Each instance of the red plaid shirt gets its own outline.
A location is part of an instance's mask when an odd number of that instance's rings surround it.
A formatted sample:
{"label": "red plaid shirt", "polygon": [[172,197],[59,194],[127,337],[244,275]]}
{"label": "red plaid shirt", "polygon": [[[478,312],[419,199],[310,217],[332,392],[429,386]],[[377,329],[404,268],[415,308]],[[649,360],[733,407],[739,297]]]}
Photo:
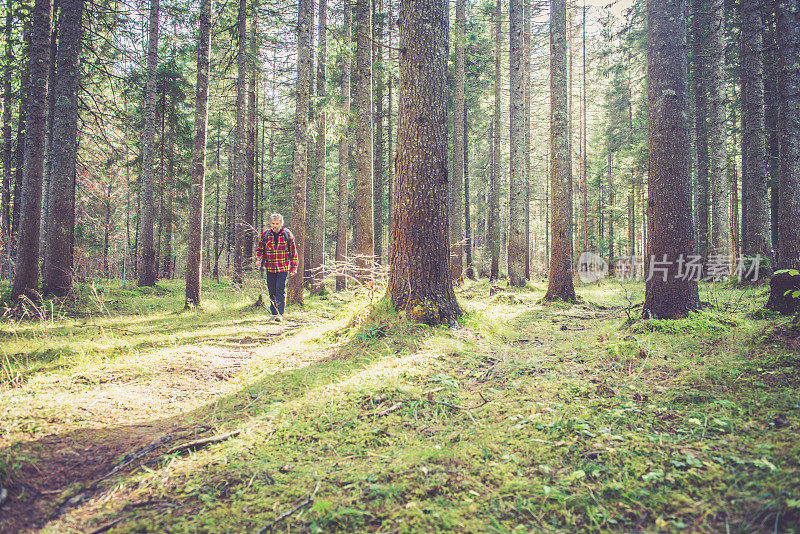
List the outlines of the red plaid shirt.
{"label": "red plaid shirt", "polygon": [[[274,273],[292,271],[296,270],[298,265],[298,255],[294,238],[290,231],[284,228],[276,235],[271,229],[262,233],[256,251],[256,258],[261,266],[265,267],[267,271]],[[286,238],[287,234],[289,241],[287,245]]]}

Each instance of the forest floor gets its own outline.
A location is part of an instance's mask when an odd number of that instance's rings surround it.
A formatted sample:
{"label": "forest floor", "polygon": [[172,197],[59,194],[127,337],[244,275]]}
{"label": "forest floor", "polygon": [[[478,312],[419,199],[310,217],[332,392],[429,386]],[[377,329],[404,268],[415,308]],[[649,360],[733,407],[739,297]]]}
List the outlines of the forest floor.
{"label": "forest floor", "polygon": [[261,288],[252,280],[244,293],[216,283],[204,287],[204,310],[183,311],[183,284],[166,282],[153,289],[121,289],[119,283],[86,285],[70,302],[28,308],[33,319],[0,322],[0,502],[0,532],[423,532],[800,532],[800,332],[785,319],[763,311],[766,288],[702,283],[701,296],[710,306],[686,320],[639,321],[644,284],[609,280],[578,288],[579,305],[543,304],[543,282],[489,296],[488,281],[466,282],[456,292],[465,313],[456,329],[411,324],[393,311],[378,289],[370,293],[345,292],[307,298],[305,307],[289,307],[285,323],[273,323],[267,311],[252,305]]}

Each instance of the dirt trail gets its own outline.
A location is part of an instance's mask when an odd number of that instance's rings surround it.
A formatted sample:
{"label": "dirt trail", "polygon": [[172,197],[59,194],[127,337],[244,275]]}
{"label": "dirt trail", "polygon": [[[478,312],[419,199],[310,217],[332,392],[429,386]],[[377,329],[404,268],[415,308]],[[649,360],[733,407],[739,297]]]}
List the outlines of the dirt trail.
{"label": "dirt trail", "polygon": [[27,387],[35,388],[35,394],[21,392],[13,397],[5,410],[32,413],[39,419],[48,409],[48,435],[25,433],[24,428],[0,438],[0,447],[22,439],[10,449],[14,458],[21,459],[7,485],[7,498],[0,506],[0,533],[33,532],[92,496],[99,483],[119,472],[127,472],[163,453],[173,445],[212,436],[215,432],[213,422],[197,421],[191,412],[240,389],[242,384],[236,377],[261,352],[289,332],[300,328],[301,322],[266,325],[259,337],[243,337],[169,348],[132,356],[130,362],[115,362],[113,368],[100,366],[91,372],[74,373],[66,378],[62,375],[46,377]]}

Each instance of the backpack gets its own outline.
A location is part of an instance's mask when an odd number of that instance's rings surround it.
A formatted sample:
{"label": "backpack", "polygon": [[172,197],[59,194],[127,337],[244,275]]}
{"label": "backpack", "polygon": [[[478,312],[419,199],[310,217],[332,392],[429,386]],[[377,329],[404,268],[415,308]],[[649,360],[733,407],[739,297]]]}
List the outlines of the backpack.
{"label": "backpack", "polygon": [[[293,239],[287,228],[284,227],[282,230],[287,246],[287,250],[289,250],[291,245],[290,244]],[[271,232],[271,229],[266,229],[261,235],[260,241],[264,244],[264,247],[266,247],[266,239],[267,235]]]}

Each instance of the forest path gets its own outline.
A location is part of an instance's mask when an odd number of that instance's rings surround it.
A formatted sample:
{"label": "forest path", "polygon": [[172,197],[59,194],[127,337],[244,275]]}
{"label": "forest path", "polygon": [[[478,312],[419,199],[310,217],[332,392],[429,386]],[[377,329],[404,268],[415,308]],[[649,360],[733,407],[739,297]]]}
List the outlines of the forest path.
{"label": "forest path", "polygon": [[320,336],[337,321],[316,321],[306,316],[276,323],[265,316],[263,321],[245,334],[232,333],[213,340],[175,345],[149,351],[134,351],[125,356],[96,365],[88,373],[85,367],[69,374],[53,374],[5,395],[4,416],[19,415],[17,431],[4,436],[0,445],[7,447],[11,441],[19,441],[4,451],[4,456],[14,457],[13,474],[7,485],[7,497],[0,510],[0,533],[36,531],[48,522],[91,498],[100,484],[119,472],[124,472],[157,459],[173,446],[218,435],[213,404],[243,389],[250,364],[257,362],[261,370],[277,372],[310,364],[319,354],[309,352],[300,357],[285,348],[293,343],[294,334],[314,323],[312,338],[318,331]]}

